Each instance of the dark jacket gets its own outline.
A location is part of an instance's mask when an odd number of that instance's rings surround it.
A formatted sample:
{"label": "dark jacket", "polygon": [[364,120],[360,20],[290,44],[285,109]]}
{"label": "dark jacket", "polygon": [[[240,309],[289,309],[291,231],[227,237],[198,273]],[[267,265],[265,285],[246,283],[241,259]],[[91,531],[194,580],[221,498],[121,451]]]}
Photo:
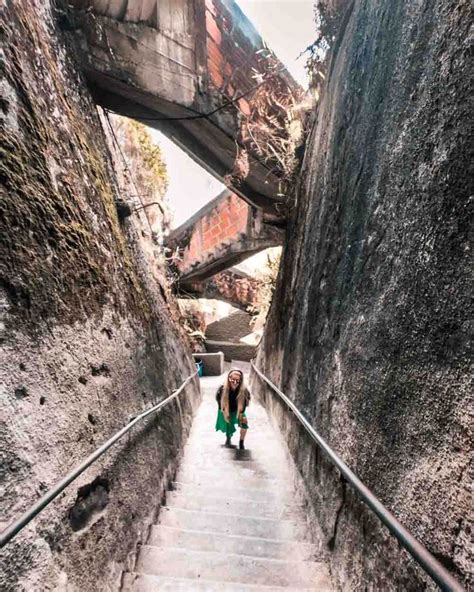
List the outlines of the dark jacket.
{"label": "dark jacket", "polygon": [[[237,398],[240,391],[229,391],[229,409],[230,413],[237,412],[238,407],[237,404]],[[216,396],[216,400],[218,405],[220,409],[221,397],[222,397],[223,385],[221,385],[217,391]],[[247,401],[244,405],[243,412],[247,406]],[[248,400],[249,396],[247,399]]]}

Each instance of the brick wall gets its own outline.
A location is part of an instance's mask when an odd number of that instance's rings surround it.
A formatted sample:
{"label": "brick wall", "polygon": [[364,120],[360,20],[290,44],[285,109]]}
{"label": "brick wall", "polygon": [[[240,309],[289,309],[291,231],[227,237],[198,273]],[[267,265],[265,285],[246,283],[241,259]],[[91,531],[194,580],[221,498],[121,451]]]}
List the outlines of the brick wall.
{"label": "brick wall", "polygon": [[222,244],[238,241],[239,235],[246,234],[250,211],[249,205],[235,194],[231,193],[217,204],[210,212],[197,221],[188,247],[184,252],[181,264],[182,269],[188,269],[196,262],[205,260],[209,254],[216,252]]}
{"label": "brick wall", "polygon": [[[255,71],[266,72],[266,56],[260,52],[264,46],[261,38],[254,29],[248,26],[247,20],[236,6],[226,5],[220,0],[206,0],[206,28],[207,64],[210,84],[230,99],[247,91],[255,85],[253,75]],[[246,116],[250,115],[250,106],[248,100],[242,97],[236,103],[238,110]]]}

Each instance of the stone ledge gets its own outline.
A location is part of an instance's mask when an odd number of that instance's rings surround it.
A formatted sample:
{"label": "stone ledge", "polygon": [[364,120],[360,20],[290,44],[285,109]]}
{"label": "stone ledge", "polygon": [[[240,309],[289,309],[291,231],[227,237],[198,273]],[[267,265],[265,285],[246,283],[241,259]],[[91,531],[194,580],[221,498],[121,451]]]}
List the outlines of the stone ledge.
{"label": "stone ledge", "polygon": [[256,346],[243,343],[239,343],[220,341],[207,340],[205,344],[207,352],[223,352],[226,361],[237,360],[248,362],[254,358],[256,351]]}

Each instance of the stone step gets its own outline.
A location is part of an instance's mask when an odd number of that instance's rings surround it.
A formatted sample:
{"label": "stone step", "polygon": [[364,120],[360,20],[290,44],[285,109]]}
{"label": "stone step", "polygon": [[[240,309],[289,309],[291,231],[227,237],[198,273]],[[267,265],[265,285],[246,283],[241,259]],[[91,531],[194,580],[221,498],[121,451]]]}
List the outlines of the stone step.
{"label": "stone step", "polygon": [[[271,434],[264,431],[255,425],[254,417],[248,416],[249,423],[252,419],[251,427],[246,442],[247,454],[243,454],[236,448],[229,449],[224,446],[226,435],[221,432],[215,432],[214,429],[216,414],[213,414],[212,419],[205,423],[209,423],[210,434],[203,437],[198,441],[194,438],[188,440],[188,444],[192,449],[185,447],[185,454],[191,455],[206,455],[216,456],[216,460],[242,462],[250,461],[264,463],[268,460],[280,459],[284,462],[288,459],[287,455],[281,454],[275,454],[272,450],[268,448],[266,442],[272,442]],[[240,433],[238,427],[232,438],[234,445],[238,444]],[[254,437],[256,432],[258,432],[259,441]]]}
{"label": "stone step", "polygon": [[166,500],[166,507],[170,507],[194,510],[202,510],[220,513],[239,514],[247,516],[280,519],[294,519],[305,520],[305,515],[304,510],[300,505],[290,506],[275,502],[272,503],[247,500],[243,500],[236,497],[228,497],[191,494],[187,494],[183,492],[168,492]]}
{"label": "stone step", "polygon": [[228,448],[224,447],[225,439],[224,433],[212,446],[205,446],[201,445],[191,452],[185,451],[182,461],[183,465],[187,468],[200,468],[206,470],[213,470],[218,468],[233,469],[239,470],[244,469],[260,470],[276,478],[281,477],[281,472],[269,465],[274,462],[285,463],[286,457],[278,457],[257,448],[251,440],[245,443],[247,449],[243,450],[238,450],[239,436],[236,432],[232,438],[232,448]]}
{"label": "stone step", "polygon": [[194,579],[202,578],[212,581],[238,583],[244,581],[255,585],[286,586],[316,588],[329,582],[326,564],[315,562],[293,562],[274,559],[259,558],[225,553],[158,547],[143,545],[140,550],[134,572],[161,576]]}
{"label": "stone step", "polygon": [[151,529],[147,544],[154,546],[169,547],[207,551],[211,551],[264,558],[285,559],[290,561],[318,560],[318,550],[315,544],[303,542],[283,541],[235,535],[224,535],[210,532],[186,530],[160,525],[153,525]]}
{"label": "stone step", "polygon": [[[274,459],[283,462],[287,459],[282,455],[277,456],[270,451],[262,450],[249,435],[245,445],[249,447],[244,450],[238,450],[238,446],[240,435],[238,429],[232,436],[234,446],[231,449],[224,446],[226,438],[225,433],[213,434],[213,441],[208,443],[204,442],[197,444],[193,443],[192,450],[185,449],[183,458],[183,462],[187,462],[191,461],[199,463],[199,465],[207,465],[213,467],[217,464],[226,464],[230,466],[236,465],[236,468],[243,468],[247,465],[253,465],[263,467],[268,471],[281,475],[281,471],[277,471],[276,467],[268,466]],[[259,434],[260,438],[266,435]]]}
{"label": "stone step", "polygon": [[323,587],[315,588],[293,588],[274,586],[265,586],[253,585],[240,582],[235,583],[204,580],[202,579],[196,580],[180,578],[173,578],[134,573],[125,573],[122,583],[122,592],[284,592],[331,592],[330,588]]}
{"label": "stone step", "polygon": [[198,468],[202,470],[215,471],[219,469],[242,471],[250,470],[257,471],[269,478],[281,478],[283,472],[275,467],[284,466],[288,459],[281,455],[277,456],[256,446],[251,437],[246,442],[246,450],[238,450],[239,434],[235,433],[232,439],[233,448],[224,447],[225,437],[224,433],[209,446],[203,444],[194,446],[192,451],[185,450],[181,466],[186,469]]}
{"label": "stone step", "polygon": [[179,470],[178,475],[185,474],[189,474],[193,475],[197,473],[206,472],[215,474],[218,472],[221,474],[229,473],[235,479],[257,478],[265,480],[279,480],[279,474],[276,470],[267,468],[255,462],[245,462],[239,463],[229,460],[228,462],[216,460],[212,463],[212,459],[205,461],[194,461],[190,459],[184,459]]}
{"label": "stone step", "polygon": [[[215,429],[215,423],[218,411],[217,407],[204,416],[198,419],[203,422],[208,432],[199,436],[192,435],[187,442],[193,445],[193,446],[203,444],[207,447],[217,449],[219,448],[219,440],[225,435],[221,432],[217,432]],[[252,421],[250,427],[249,438],[254,428],[259,432],[258,437],[259,443],[265,446],[266,442],[273,440],[274,436],[268,428],[264,428],[260,426],[259,418],[257,418],[251,414],[251,408],[247,410],[247,414]],[[256,444],[255,439],[253,444]]]}
{"label": "stone step", "polygon": [[230,361],[233,359],[248,362],[254,358],[255,356],[257,346],[239,342],[218,341],[207,339],[205,343],[206,351],[212,353],[223,352],[225,361]]}
{"label": "stone step", "polygon": [[[232,454],[236,449],[228,449],[223,446],[226,437],[223,432],[216,432],[214,428],[217,415],[217,409],[208,420],[198,419],[208,426],[209,433],[202,436],[199,440],[193,436],[190,437],[184,450],[188,454],[196,456],[205,452],[217,455],[216,460],[227,460],[232,459],[235,455],[235,460],[239,460],[243,461],[248,460],[265,463],[267,458],[276,458],[287,459],[289,456],[279,453],[275,453],[267,443],[274,440],[271,433],[262,429],[256,424],[255,419],[247,413],[250,428],[247,436],[248,440],[247,444],[252,445],[248,450],[258,450],[258,456],[252,453],[247,456],[249,457]],[[240,436],[240,430],[236,425],[236,430],[233,435],[234,443],[237,444]]]}
{"label": "stone step", "polygon": [[181,492],[190,495],[199,495],[213,497],[231,497],[235,495],[242,500],[246,500],[264,502],[273,502],[282,499],[282,496],[274,490],[270,489],[264,489],[242,488],[223,485],[214,485],[209,483],[204,483],[200,484],[191,482],[174,481],[171,486],[173,491]]}
{"label": "stone step", "polygon": [[200,530],[222,534],[230,534],[279,540],[285,540],[305,542],[306,526],[302,521],[278,520],[266,518],[258,518],[239,515],[189,510],[162,506],[159,515],[159,524],[187,530]]}
{"label": "stone step", "polygon": [[[231,487],[237,487],[241,488],[248,487],[252,489],[256,489],[269,491],[273,490],[290,494],[290,490],[286,481],[274,478],[266,478],[253,471],[238,470],[231,470],[225,475],[227,484]],[[209,469],[192,468],[188,467],[183,467],[178,471],[176,479],[182,483],[203,484],[216,483],[216,472]]]}
{"label": "stone step", "polygon": [[[188,442],[192,442],[194,445],[202,442],[208,445],[217,438],[221,437],[224,433],[215,431],[215,423],[218,411],[217,403],[210,408],[206,414],[201,413],[199,419],[202,423],[204,428],[203,433],[191,434]],[[255,435],[257,440],[264,446],[276,438],[269,426],[264,423],[261,417],[255,413],[252,404],[246,409],[247,414],[252,421],[250,425],[249,437],[256,425],[259,433]]]}

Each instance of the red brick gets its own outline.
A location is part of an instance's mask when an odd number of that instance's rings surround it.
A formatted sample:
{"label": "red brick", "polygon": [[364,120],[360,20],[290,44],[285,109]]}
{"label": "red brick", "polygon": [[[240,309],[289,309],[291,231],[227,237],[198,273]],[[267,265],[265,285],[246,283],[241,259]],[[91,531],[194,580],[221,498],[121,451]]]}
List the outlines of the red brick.
{"label": "red brick", "polygon": [[232,67],[230,63],[228,62],[226,62],[224,68],[224,74],[227,76],[231,76],[232,74]]}
{"label": "red brick", "polygon": [[217,44],[208,36],[207,39],[207,46],[208,58],[207,62],[209,74],[212,81],[214,85],[218,88],[222,88],[224,82],[222,73],[223,65],[224,61],[223,56]]}
{"label": "red brick", "polygon": [[216,11],[213,0],[205,0],[206,9],[211,12],[215,17],[216,15]]}
{"label": "red brick", "polygon": [[224,81],[223,77],[220,73],[219,69],[210,61],[208,61],[208,69],[211,80],[214,86],[219,89],[223,87]]}
{"label": "red brick", "polygon": [[208,37],[207,40],[207,45],[208,61],[213,62],[219,69],[221,73],[223,68],[224,63],[224,59],[221,51],[218,45],[214,42],[212,38]]}
{"label": "red brick", "polygon": [[251,111],[249,103],[243,98],[241,98],[238,102],[239,108],[241,112],[248,116],[250,115]]}
{"label": "red brick", "polygon": [[222,40],[222,35],[217,23],[215,19],[210,12],[206,9],[206,28],[209,36],[215,41],[217,45],[220,45]]}

